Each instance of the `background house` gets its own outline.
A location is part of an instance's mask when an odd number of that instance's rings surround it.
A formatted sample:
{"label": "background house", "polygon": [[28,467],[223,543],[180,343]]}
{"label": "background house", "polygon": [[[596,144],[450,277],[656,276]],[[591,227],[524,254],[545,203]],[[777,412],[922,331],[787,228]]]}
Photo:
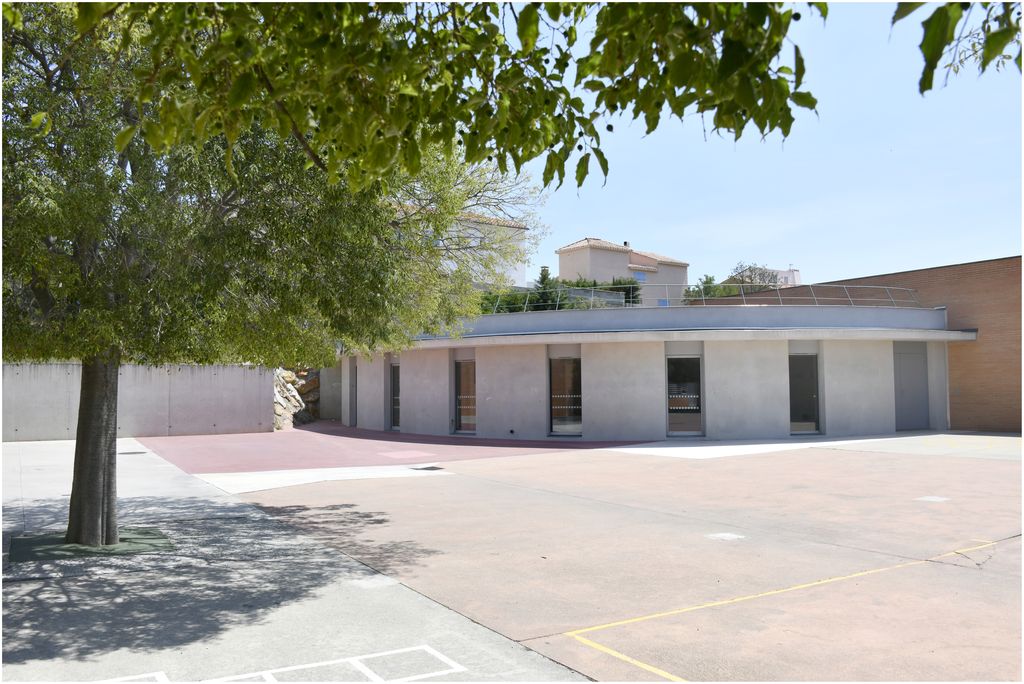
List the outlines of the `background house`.
{"label": "background house", "polygon": [[556,252],[559,258],[558,277],[563,280],[585,278],[603,282],[610,282],[615,278],[633,278],[642,284],[641,297],[645,305],[677,305],[683,297],[687,285],[688,263],[674,258],[651,252],[634,250],[627,241],[621,245],[601,239],[588,237],[559,248]]}

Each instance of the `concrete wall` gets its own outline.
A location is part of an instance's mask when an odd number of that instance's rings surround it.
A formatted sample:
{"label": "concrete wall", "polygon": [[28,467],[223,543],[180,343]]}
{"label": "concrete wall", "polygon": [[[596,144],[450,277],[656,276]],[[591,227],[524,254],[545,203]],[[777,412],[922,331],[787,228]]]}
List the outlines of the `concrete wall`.
{"label": "concrete wall", "polygon": [[388,413],[390,361],[388,355],[376,354],[371,357],[360,356],[357,360],[357,426],[361,428],[380,430],[388,429],[389,425]]}
{"label": "concrete wall", "polygon": [[344,357],[337,362],[335,366],[322,368],[320,372],[320,415],[322,419],[330,420],[343,421],[343,395],[345,390],[344,373],[343,367],[349,362],[349,357]]}
{"label": "concrete wall", "polygon": [[927,342],[927,349],[928,391],[929,395],[929,428],[935,430],[949,430],[949,425],[948,369],[947,364],[947,344],[943,342]]}
{"label": "concrete wall", "polygon": [[[273,430],[273,375],[268,369],[254,367],[218,365],[199,366],[185,365],[147,366],[123,365],[119,372],[118,407],[118,437],[256,432]],[[79,363],[52,363],[48,364],[3,364],[3,441],[74,439],[76,432],[81,372]]]}
{"label": "concrete wall", "polygon": [[893,349],[892,341],[861,341],[857,342],[824,340],[821,344],[823,374],[824,414],[823,432],[830,436],[883,434],[895,432],[895,403]]}
{"label": "concrete wall", "polygon": [[664,440],[666,433],[666,388],[665,345],[658,342],[634,343],[583,344],[581,352],[582,389],[583,399],[583,435],[588,440]]}
{"label": "concrete wall", "polygon": [[547,437],[549,429],[548,386],[548,364],[547,351],[545,345],[519,345],[499,347],[480,347],[476,351],[477,435],[482,437],[535,439]]}
{"label": "concrete wall", "polygon": [[[830,328],[838,331],[861,329],[884,330],[946,330],[945,312],[941,310],[861,306],[777,306],[683,306],[642,308],[542,311],[486,315],[467,321],[464,338],[494,335],[518,335],[549,332],[663,331],[785,329]],[[439,339],[446,335],[424,336],[418,339]]]}
{"label": "concrete wall", "polygon": [[450,353],[446,348],[404,351],[401,356],[401,432],[417,434],[446,435],[452,431],[452,419],[453,401]]}
{"label": "concrete wall", "polygon": [[705,431],[708,438],[718,439],[784,438],[789,436],[788,341],[717,342],[707,341],[704,345],[704,392]]}

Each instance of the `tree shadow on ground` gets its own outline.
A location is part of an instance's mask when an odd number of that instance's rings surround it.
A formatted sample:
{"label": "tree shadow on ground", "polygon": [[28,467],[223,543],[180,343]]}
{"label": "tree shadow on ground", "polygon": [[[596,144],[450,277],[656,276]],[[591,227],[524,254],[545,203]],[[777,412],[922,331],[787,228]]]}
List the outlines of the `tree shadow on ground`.
{"label": "tree shadow on ground", "polygon": [[355,504],[335,504],[317,507],[302,505],[274,506],[256,504],[261,510],[330,546],[385,574],[398,573],[419,563],[422,558],[440,554],[441,551],[425,548],[413,540],[378,542],[364,537],[376,527],[389,522],[383,513],[359,511]]}
{"label": "tree shadow on ground", "polygon": [[[176,544],[172,551],[130,556],[77,558],[72,560],[7,563],[4,569],[3,618],[3,662],[8,664],[55,659],[83,659],[119,649],[143,651],[171,648],[213,638],[231,628],[265,622],[276,608],[308,599],[334,580],[370,578],[376,572],[251,506],[230,500],[216,501],[193,498],[136,497],[124,503],[136,514],[121,519],[122,526],[156,526]],[[418,556],[434,552],[405,544],[376,549],[382,565],[391,568],[415,562]],[[355,538],[363,528],[387,524],[387,519],[377,513],[346,517],[345,532]],[[52,511],[53,500],[23,502],[29,520],[38,509]]]}

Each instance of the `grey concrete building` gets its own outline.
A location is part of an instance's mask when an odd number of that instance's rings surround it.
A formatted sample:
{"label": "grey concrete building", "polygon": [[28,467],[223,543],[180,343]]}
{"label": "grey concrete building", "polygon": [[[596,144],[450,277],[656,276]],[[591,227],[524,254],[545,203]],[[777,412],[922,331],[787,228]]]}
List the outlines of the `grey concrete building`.
{"label": "grey concrete building", "polygon": [[400,354],[377,354],[367,357],[345,356],[321,374],[321,416],[363,428],[433,435],[464,434],[506,439],[661,440],[673,436],[701,435],[715,439],[783,438],[804,433],[843,436],[884,434],[906,429],[948,428],[947,343],[974,341],[977,332],[948,329],[945,309],[913,305],[912,293],[876,287],[863,299],[848,292],[845,305],[819,303],[839,300],[818,294],[818,303],[760,302],[755,304],[654,306],[546,311],[485,315],[468,323],[463,337],[422,337]]}

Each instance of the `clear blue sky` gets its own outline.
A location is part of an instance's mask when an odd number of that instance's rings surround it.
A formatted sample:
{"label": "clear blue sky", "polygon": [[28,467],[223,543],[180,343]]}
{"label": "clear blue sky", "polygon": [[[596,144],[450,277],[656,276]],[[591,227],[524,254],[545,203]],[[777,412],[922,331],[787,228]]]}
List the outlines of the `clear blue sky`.
{"label": "clear blue sky", "polygon": [[[557,272],[556,248],[589,235],[617,242],[629,240],[634,248],[662,253],[690,262],[690,282],[707,273],[723,279],[738,261],[799,268],[805,283],[1021,254],[1021,78],[1015,67],[979,77],[973,64],[943,85],[944,76],[936,75],[936,88],[923,97],[916,91],[923,60],[917,48],[926,7],[889,31],[894,4],[881,4],[832,4],[827,23],[802,6],[803,19],[791,33],[807,61],[806,87],[818,98],[818,114],[800,109],[788,140],[776,132],[763,141],[751,125],[739,142],[712,134],[705,140],[699,118],[663,118],[659,130],[645,137],[642,121],[614,117],[615,133],[603,133],[603,146],[611,165],[606,186],[597,170],[579,191],[571,180],[550,194],[539,215],[550,230],[526,272],[534,280],[542,264]],[[542,160],[527,167],[534,179],[541,178]]]}

